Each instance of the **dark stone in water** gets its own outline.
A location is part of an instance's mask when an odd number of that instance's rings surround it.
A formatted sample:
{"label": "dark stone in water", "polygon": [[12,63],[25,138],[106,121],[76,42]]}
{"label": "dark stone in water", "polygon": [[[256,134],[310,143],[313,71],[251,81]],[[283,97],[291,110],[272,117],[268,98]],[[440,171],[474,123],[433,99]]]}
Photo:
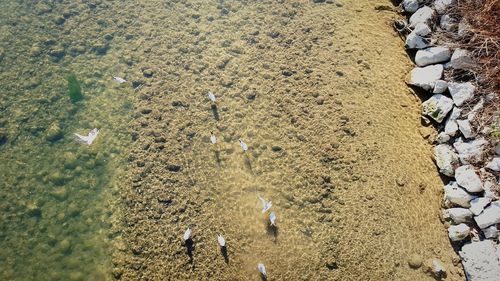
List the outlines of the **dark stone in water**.
{"label": "dark stone in water", "polygon": [[273,152],[278,152],[282,151],[282,148],[279,146],[273,146],[272,149]]}
{"label": "dark stone in water", "polygon": [[323,3],[327,0],[313,0],[313,3]]}
{"label": "dark stone in water", "polygon": [[143,108],[142,110],[141,108],[141,113],[144,114],[148,114],[152,112],[152,109],[150,108]]}
{"label": "dark stone in water", "polygon": [[288,77],[292,76],[295,72],[296,71],[288,70],[283,70],[282,73],[284,76]]}
{"label": "dark stone in water", "polygon": [[252,101],[255,100],[256,96],[256,93],[252,93],[247,95],[247,99]]}
{"label": "dark stone in water", "polygon": [[181,166],[179,165],[170,164],[167,166],[167,170],[171,171],[172,172],[179,172],[181,170]]}
{"label": "dark stone in water", "polygon": [[326,264],[326,266],[329,270],[333,270],[338,269],[338,266],[336,262],[330,262]]}
{"label": "dark stone in water", "polygon": [[268,32],[267,35],[272,38],[274,39],[280,36],[280,33],[275,31],[270,31],[272,32]]}

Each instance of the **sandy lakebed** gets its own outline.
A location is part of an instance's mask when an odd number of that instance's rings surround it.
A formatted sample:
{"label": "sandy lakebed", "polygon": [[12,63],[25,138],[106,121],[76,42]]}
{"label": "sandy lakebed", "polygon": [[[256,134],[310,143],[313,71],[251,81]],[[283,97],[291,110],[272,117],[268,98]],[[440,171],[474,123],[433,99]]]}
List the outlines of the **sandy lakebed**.
{"label": "sandy lakebed", "polygon": [[[431,158],[431,147],[424,138],[420,118],[420,99],[411,93],[404,81],[412,66],[391,23],[397,13],[375,8],[391,1],[319,1],[301,0],[279,1],[154,1],[44,1],[28,4],[4,4],[0,29],[7,40],[1,43],[2,118],[0,124],[6,140],[0,147],[3,165],[12,171],[3,175],[1,237],[0,262],[10,261],[0,272],[2,280],[260,280],[257,263],[265,263],[269,280],[434,280],[425,270],[435,258],[447,268],[447,280],[464,280],[462,268],[439,217],[443,183]],[[88,96],[76,110],[67,99],[65,76],[68,69],[75,72]],[[21,178],[16,174],[19,155],[37,145],[44,153],[24,160],[44,161],[43,169],[32,167]],[[69,137],[75,131],[90,130],[96,126],[102,130],[94,146],[82,146]],[[262,213],[258,195],[272,201],[278,228],[269,228],[267,216]],[[192,228],[193,249],[189,256],[182,238],[187,226]],[[227,259],[222,256],[215,233],[223,234],[227,242]],[[28,259],[13,259],[19,252],[28,255],[27,246],[39,249]],[[53,129],[56,115],[61,136],[54,139],[45,132]],[[36,236],[6,239],[26,229]],[[44,96],[45,104],[27,97],[18,92]],[[218,97],[215,106],[206,98],[209,90]],[[48,113],[44,123],[23,127],[15,124],[35,123]],[[247,142],[249,150],[243,153],[237,140]],[[126,83],[113,82],[112,75],[126,78]],[[36,29],[47,27],[53,31],[40,35]],[[210,143],[210,131],[219,139],[216,145]],[[26,191],[19,193],[16,188],[24,184]],[[412,269],[409,264],[423,264]]]}

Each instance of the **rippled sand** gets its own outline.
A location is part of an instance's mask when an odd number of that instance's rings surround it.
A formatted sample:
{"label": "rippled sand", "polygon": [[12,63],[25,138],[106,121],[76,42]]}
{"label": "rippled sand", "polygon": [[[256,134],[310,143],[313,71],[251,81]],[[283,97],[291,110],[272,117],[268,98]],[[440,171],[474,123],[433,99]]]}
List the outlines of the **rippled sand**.
{"label": "rippled sand", "polygon": [[[43,81],[51,73],[65,74],[59,67],[70,67],[96,95],[80,112],[83,123],[73,120],[63,130],[68,133],[83,127],[101,126],[109,131],[109,142],[97,143],[87,162],[104,150],[114,161],[100,177],[107,180],[98,188],[109,191],[103,195],[89,197],[72,189],[86,200],[82,207],[95,216],[104,211],[101,222],[78,216],[73,222],[77,231],[86,231],[88,237],[102,237],[82,250],[71,252],[80,263],[70,260],[64,248],[57,250],[59,257],[45,264],[43,269],[21,260],[14,262],[0,274],[13,280],[36,280],[19,271],[46,271],[41,280],[85,280],[91,279],[152,280],[259,280],[257,262],[265,263],[270,280],[434,280],[424,270],[433,258],[442,261],[448,272],[447,280],[464,280],[462,271],[439,218],[442,184],[431,159],[431,148],[421,134],[419,99],[410,93],[403,81],[411,66],[400,39],[390,26],[394,12],[374,9],[378,5],[390,5],[389,1],[326,1],[322,4],[307,0],[275,1],[109,1],[52,3],[52,10],[43,13],[37,21],[30,20],[31,13],[11,19],[42,27],[56,22],[68,12],[72,15],[39,40],[43,43],[55,33],[62,41],[53,46],[40,45],[42,54],[31,59],[9,55],[12,46],[1,45],[9,62],[24,61],[26,65],[37,65],[39,60],[54,68],[26,75]],[[56,246],[76,232],[63,233],[55,242],[42,235],[32,243],[45,246],[31,260],[44,262],[44,249]],[[277,229],[269,228],[258,199],[259,195],[272,201],[277,217]],[[189,225],[193,231],[193,252],[188,256],[181,236]],[[226,238],[228,254],[225,261],[217,244],[216,233],[220,233]],[[57,164],[59,150],[47,148],[41,158]],[[418,255],[425,263],[419,270],[407,266],[410,255]],[[4,64],[1,81],[6,81],[20,70]],[[7,243],[3,234],[2,246],[24,253],[22,242]],[[26,37],[21,45],[25,53],[32,51],[37,40]],[[110,79],[111,74],[122,76],[130,82],[120,86]],[[59,45],[66,51],[64,59],[53,61]],[[214,107],[206,97],[209,90],[219,98]],[[250,150],[243,154],[238,143],[241,137],[249,146]],[[0,262],[11,258],[16,252],[5,251],[0,254]],[[17,31],[6,21],[2,21],[2,30]],[[24,8],[34,12],[43,10],[38,4]],[[209,139],[212,130],[219,142],[212,146]],[[64,97],[65,83],[60,82],[56,87]],[[9,136],[9,144],[0,147],[2,154],[13,145]],[[14,98],[1,105],[23,104]],[[71,245],[83,245],[85,239],[74,239]],[[96,117],[87,117],[96,108],[102,112]],[[24,228],[19,226],[7,233],[11,235]],[[85,173],[100,170],[90,165]],[[22,91],[12,85],[8,93]],[[42,122],[45,129],[54,120]],[[17,152],[13,151],[9,159],[16,159]],[[72,153],[83,153],[79,146]],[[4,178],[15,179],[14,172]],[[26,178],[35,178],[32,171]],[[36,223],[27,226],[36,230]]]}

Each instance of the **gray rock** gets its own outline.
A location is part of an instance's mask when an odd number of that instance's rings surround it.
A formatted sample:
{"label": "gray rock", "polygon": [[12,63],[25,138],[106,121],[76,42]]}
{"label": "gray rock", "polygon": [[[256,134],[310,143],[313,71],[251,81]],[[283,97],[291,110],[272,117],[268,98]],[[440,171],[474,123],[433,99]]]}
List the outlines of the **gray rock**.
{"label": "gray rock", "polygon": [[416,0],[404,0],[403,3],[404,10],[409,13],[413,13],[417,11],[419,7],[419,2]]}
{"label": "gray rock", "polygon": [[436,0],[434,3],[434,8],[438,14],[444,14],[454,3],[455,5],[455,0]]}
{"label": "gray rock", "polygon": [[439,168],[439,172],[447,176],[452,177],[454,174],[454,168],[459,165],[459,161],[457,155],[449,145],[445,144],[440,144],[434,147],[434,153],[436,164]]}
{"label": "gray rock", "polygon": [[441,123],[446,116],[453,108],[453,103],[451,99],[443,95],[439,94],[435,94],[430,98],[423,103],[422,106],[423,111],[423,115],[427,115],[435,120],[436,122]]}
{"label": "gray rock", "polygon": [[448,83],[444,80],[437,80],[435,83],[433,91],[434,94],[438,94],[443,93],[447,90],[448,86]]}
{"label": "gray rock", "polygon": [[463,240],[469,236],[470,232],[470,227],[463,223],[462,223],[458,225],[453,225],[448,228],[448,235],[451,241],[455,241],[454,242]]}
{"label": "gray rock", "polygon": [[440,144],[446,143],[450,140],[450,136],[444,132],[440,132],[436,138],[436,142]]}
{"label": "gray rock", "polygon": [[467,101],[473,98],[474,96],[475,86],[471,83],[470,82],[462,83],[450,82],[449,84],[448,82],[448,87],[450,94],[452,97],[454,102],[457,106],[461,106]]}
{"label": "gray rock", "polygon": [[498,223],[500,223],[500,201],[496,201],[491,203],[488,207],[483,210],[483,212],[474,218],[478,226],[482,229]]}
{"label": "gray rock", "polygon": [[448,61],[451,57],[451,52],[449,48],[445,47],[432,47],[417,51],[415,58],[415,63],[419,66],[424,66],[438,63]]}
{"label": "gray rock", "polygon": [[492,170],[496,172],[500,172],[500,157],[496,156],[498,157],[494,157],[486,166],[486,168]]}
{"label": "gray rock", "polygon": [[427,24],[423,23],[418,23],[413,30],[414,33],[420,36],[424,36],[422,37],[429,35],[432,31],[430,27]]}
{"label": "gray rock", "polygon": [[477,215],[481,214],[485,207],[491,202],[491,198],[487,197],[479,197],[470,201],[470,206],[469,210],[475,215],[477,216]]}
{"label": "gray rock", "polygon": [[443,217],[446,219],[450,219],[456,224],[458,224],[468,222],[472,220],[472,216],[473,214],[469,209],[463,208],[451,208],[443,210]]}
{"label": "gray rock", "polygon": [[496,281],[500,275],[500,262],[498,254],[498,244],[490,240],[484,240],[482,241],[469,243],[464,245],[459,252],[468,281]]}
{"label": "gray rock", "polygon": [[443,71],[443,66],[440,64],[436,65],[432,65],[424,67],[417,67],[412,70],[410,74],[411,77],[410,84],[423,88],[425,90],[429,91],[433,90],[435,85],[436,81],[440,79],[442,75]]}
{"label": "gray rock", "polygon": [[495,227],[497,226],[491,226],[484,229],[482,229],[483,235],[484,233],[485,238],[490,239],[494,239],[499,237],[499,230]]}
{"label": "gray rock", "polygon": [[458,138],[453,145],[457,152],[458,152],[458,156],[463,164],[468,164],[472,162],[481,162],[484,152],[484,148],[487,142],[484,138],[479,138],[468,142],[464,142],[462,138]]}
{"label": "gray rock", "polygon": [[434,10],[428,6],[424,6],[420,8],[410,17],[409,22],[409,26],[410,28],[414,28],[418,23],[422,23],[426,24],[429,23],[434,15]]}
{"label": "gray rock", "polygon": [[449,135],[451,136],[455,136],[458,131],[458,125],[456,122],[456,120],[460,117],[461,111],[461,109],[457,107],[454,107],[452,111],[445,124],[445,128],[444,132]]}
{"label": "gray rock", "polygon": [[456,181],[458,184],[469,192],[474,193],[481,192],[484,190],[482,184],[480,177],[476,174],[474,167],[470,165],[465,165],[459,167],[455,169],[455,175]]}
{"label": "gray rock", "polygon": [[453,54],[450,60],[450,66],[455,69],[458,69],[473,70],[476,68],[476,64],[470,53],[466,50],[462,49],[456,49]]}
{"label": "gray rock", "polygon": [[466,120],[458,120],[456,121],[460,131],[461,131],[464,137],[468,139],[473,138],[475,135],[473,131],[472,127],[468,119],[464,119]]}
{"label": "gray rock", "polygon": [[456,182],[450,181],[444,188],[445,193],[444,198],[446,200],[456,205],[468,208],[470,207],[470,201],[476,198],[476,197],[471,195],[464,190],[465,189],[460,188]]}
{"label": "gray rock", "polygon": [[453,18],[446,14],[440,17],[440,28],[446,31],[451,31],[455,28],[456,24],[456,23]]}
{"label": "gray rock", "polygon": [[430,40],[427,39],[419,35],[414,31],[412,31],[407,37],[405,41],[405,48],[410,49],[422,49],[428,47],[430,44]]}

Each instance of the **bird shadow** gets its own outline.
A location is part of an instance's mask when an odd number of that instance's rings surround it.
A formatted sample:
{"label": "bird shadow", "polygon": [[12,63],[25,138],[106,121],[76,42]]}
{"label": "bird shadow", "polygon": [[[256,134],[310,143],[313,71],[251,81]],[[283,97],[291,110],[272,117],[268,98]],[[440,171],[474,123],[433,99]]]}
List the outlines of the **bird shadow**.
{"label": "bird shadow", "polygon": [[274,242],[276,243],[279,233],[279,228],[276,226],[269,224],[267,224],[267,228],[266,230],[268,235],[273,236],[274,238]]}
{"label": "bird shadow", "polygon": [[220,119],[220,117],[217,105],[216,104],[212,104],[211,106],[211,110],[215,120],[219,121]]}
{"label": "bird shadow", "polygon": [[267,281],[267,277],[263,274],[261,272],[260,276],[262,281]]}
{"label": "bird shadow", "polygon": [[218,166],[221,167],[222,161],[220,157],[220,151],[216,150],[215,152],[214,150],[214,157]]}
{"label": "bird shadow", "polygon": [[191,238],[185,241],[186,253],[188,255],[189,259],[189,263],[193,263],[193,254],[195,247],[194,242]]}
{"label": "bird shadow", "polygon": [[228,253],[227,248],[226,246],[222,246],[221,248],[220,246],[221,253],[223,257],[226,264],[229,264],[229,257]]}
{"label": "bird shadow", "polygon": [[244,158],[244,164],[247,170],[252,174],[254,174],[253,167],[252,169],[252,164],[249,156],[245,153]]}

